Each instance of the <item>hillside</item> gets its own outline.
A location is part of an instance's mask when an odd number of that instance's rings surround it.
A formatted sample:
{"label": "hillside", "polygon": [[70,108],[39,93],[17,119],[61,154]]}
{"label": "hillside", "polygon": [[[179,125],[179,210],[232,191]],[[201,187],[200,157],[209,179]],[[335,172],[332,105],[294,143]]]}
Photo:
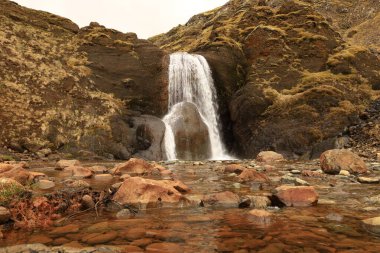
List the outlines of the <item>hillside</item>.
{"label": "hillside", "polygon": [[138,151],[135,134],[138,126],[133,124],[133,117],[143,114],[162,115],[166,109],[165,103],[166,99],[163,87],[161,62],[164,55],[159,49],[147,41],[138,39],[134,33],[124,34],[117,31],[105,28],[95,23],[82,29],[69,20],[51,14],[22,7],[9,1],[0,0],[0,95],[0,126],[0,144],[19,152],[35,152],[43,150],[49,154],[55,150],[70,154],[125,158]]}
{"label": "hillside", "polygon": [[334,143],[333,139],[347,126],[357,122],[361,113],[372,99],[378,96],[380,77],[379,71],[380,65],[379,59],[363,45],[349,44],[342,35],[343,29],[333,28],[340,25],[339,16],[335,16],[335,26],[317,11],[324,6],[300,1],[254,1],[232,0],[223,7],[192,17],[186,25],[175,27],[167,33],[150,38],[153,42],[165,50],[172,51],[182,50],[195,52],[205,55],[213,67],[214,74],[225,109],[222,113],[226,127],[226,138],[232,132],[234,137],[232,141],[237,152],[249,157],[264,149],[269,149],[301,155],[312,155],[313,146],[317,143]]}

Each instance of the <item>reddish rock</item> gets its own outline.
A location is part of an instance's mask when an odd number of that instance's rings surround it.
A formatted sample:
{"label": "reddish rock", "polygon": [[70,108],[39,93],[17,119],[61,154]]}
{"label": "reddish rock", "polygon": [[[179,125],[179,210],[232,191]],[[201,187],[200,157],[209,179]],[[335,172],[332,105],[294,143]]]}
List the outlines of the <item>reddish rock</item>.
{"label": "reddish rock", "polygon": [[179,181],[158,180],[146,179],[139,177],[131,177],[126,179],[115,194],[113,200],[118,202],[121,204],[128,204],[137,205],[141,207],[158,207],[162,205],[169,205],[181,203],[189,201],[183,196],[179,190],[184,191],[189,188]]}
{"label": "reddish rock", "polygon": [[58,227],[52,230],[49,234],[53,236],[61,236],[67,234],[73,233],[77,233],[79,230],[79,226],[75,224],[70,224],[62,227]]}
{"label": "reddish rock", "polygon": [[165,242],[166,243],[154,243],[147,246],[146,251],[148,253],[178,253],[183,251],[183,249],[177,244],[173,243],[169,243]]}
{"label": "reddish rock", "polygon": [[93,166],[88,169],[92,170],[95,174],[102,174],[108,171],[106,167],[104,166]]}
{"label": "reddish rock", "polygon": [[93,171],[87,168],[82,167],[78,166],[69,166],[71,167],[66,167],[64,170],[64,172],[69,174],[71,176],[77,178],[88,178],[92,177],[93,173]]}
{"label": "reddish rock", "polygon": [[277,187],[275,190],[275,196],[284,204],[289,207],[292,206],[296,207],[299,206],[309,206],[314,205],[317,203],[318,199],[318,195],[313,186],[294,186],[282,185],[284,186]]}
{"label": "reddish rock", "polygon": [[271,162],[276,162],[283,161],[284,159],[284,158],[281,154],[271,151],[262,151],[257,155],[256,160],[260,162],[270,163]]}
{"label": "reddish rock", "polygon": [[121,236],[127,239],[127,240],[132,241],[139,239],[144,238],[146,233],[146,229],[145,228],[141,228],[137,227],[139,228],[133,228],[126,230],[128,231],[122,232],[120,236]]}
{"label": "reddish rock", "polygon": [[251,169],[245,169],[238,177],[239,181],[242,182],[269,182],[269,178],[265,175],[256,171],[257,170]]}
{"label": "reddish rock", "polygon": [[224,191],[226,192],[215,193],[207,195],[204,196],[201,203],[205,206],[233,206],[237,207],[239,204],[240,199],[238,195],[229,191]]}
{"label": "reddish rock", "polygon": [[0,166],[0,178],[8,178],[13,179],[22,184],[23,185],[32,182],[37,178],[46,176],[45,174],[36,172],[30,172],[24,168],[22,164],[7,164],[1,163]]}
{"label": "reddish rock", "polygon": [[342,149],[332,149],[334,150],[329,150],[321,154],[320,159],[321,167],[324,172],[328,174],[339,174],[340,170],[344,170],[348,171],[352,174],[359,174],[366,173],[368,169],[364,161],[357,155],[348,150]]}
{"label": "reddish rock", "polygon": [[44,235],[34,235],[30,237],[28,242],[31,243],[36,243],[47,244],[52,242],[53,240],[51,238]]}
{"label": "reddish rock", "polygon": [[74,166],[79,166],[82,164],[77,160],[59,160],[56,164],[56,168],[61,169],[65,169],[63,168]]}
{"label": "reddish rock", "polygon": [[118,246],[118,248],[120,248],[124,251],[122,252],[133,253],[141,253],[145,251],[137,246],[131,245],[125,245],[123,246]]}
{"label": "reddish rock", "polygon": [[114,174],[118,175],[125,174],[145,175],[160,174],[160,169],[163,169],[160,167],[151,165],[144,160],[135,158],[131,158],[131,159],[124,163],[118,164],[114,169]]}
{"label": "reddish rock", "polygon": [[94,245],[106,243],[111,241],[117,238],[118,234],[116,231],[106,231],[108,232],[91,234],[83,238],[83,242],[88,243],[86,244]]}
{"label": "reddish rock", "polygon": [[239,174],[245,170],[245,167],[241,166],[243,165],[237,164],[231,164],[226,166],[225,165],[224,172],[229,173],[234,173]]}

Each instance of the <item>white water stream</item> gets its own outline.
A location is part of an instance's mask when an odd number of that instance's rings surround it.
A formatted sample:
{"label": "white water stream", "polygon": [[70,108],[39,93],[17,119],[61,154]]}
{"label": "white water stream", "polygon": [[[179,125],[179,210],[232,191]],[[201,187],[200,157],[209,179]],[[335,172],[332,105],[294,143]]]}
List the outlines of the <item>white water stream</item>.
{"label": "white water stream", "polygon": [[170,55],[169,76],[169,96],[168,113],[163,120],[166,126],[165,137],[165,148],[168,160],[173,160],[177,159],[176,152],[176,146],[171,123],[173,118],[179,116],[174,114],[173,106],[182,102],[190,102],[195,104],[202,118],[208,129],[211,146],[211,155],[210,159],[215,160],[221,160],[232,159],[227,154],[226,150],[220,135],[221,129],[219,121],[217,98],[211,71],[206,59],[200,55],[184,53],[175,53]]}

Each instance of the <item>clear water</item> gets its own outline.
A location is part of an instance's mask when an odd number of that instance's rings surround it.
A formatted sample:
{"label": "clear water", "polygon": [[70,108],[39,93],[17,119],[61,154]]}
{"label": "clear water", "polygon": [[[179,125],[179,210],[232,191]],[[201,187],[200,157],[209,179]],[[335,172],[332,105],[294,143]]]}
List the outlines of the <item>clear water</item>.
{"label": "clear water", "polygon": [[168,113],[163,120],[167,126],[167,130],[165,136],[165,148],[168,160],[176,160],[175,146],[175,142],[171,123],[175,117],[178,117],[173,109],[176,104],[183,102],[190,102],[195,104],[204,122],[207,126],[209,134],[211,146],[211,160],[222,160],[231,159],[226,150],[221,138],[221,127],[219,122],[217,98],[216,92],[210,68],[205,58],[200,55],[184,53],[175,53],[170,55],[169,76],[169,96]]}

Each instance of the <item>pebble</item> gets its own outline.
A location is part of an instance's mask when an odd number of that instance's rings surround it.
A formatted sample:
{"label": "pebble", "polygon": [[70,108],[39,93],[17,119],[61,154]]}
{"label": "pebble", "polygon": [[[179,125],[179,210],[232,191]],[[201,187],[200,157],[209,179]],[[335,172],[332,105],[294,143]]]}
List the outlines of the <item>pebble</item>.
{"label": "pebble", "polygon": [[299,170],[293,170],[295,169],[291,170],[291,173],[294,174],[301,174],[301,171]]}

